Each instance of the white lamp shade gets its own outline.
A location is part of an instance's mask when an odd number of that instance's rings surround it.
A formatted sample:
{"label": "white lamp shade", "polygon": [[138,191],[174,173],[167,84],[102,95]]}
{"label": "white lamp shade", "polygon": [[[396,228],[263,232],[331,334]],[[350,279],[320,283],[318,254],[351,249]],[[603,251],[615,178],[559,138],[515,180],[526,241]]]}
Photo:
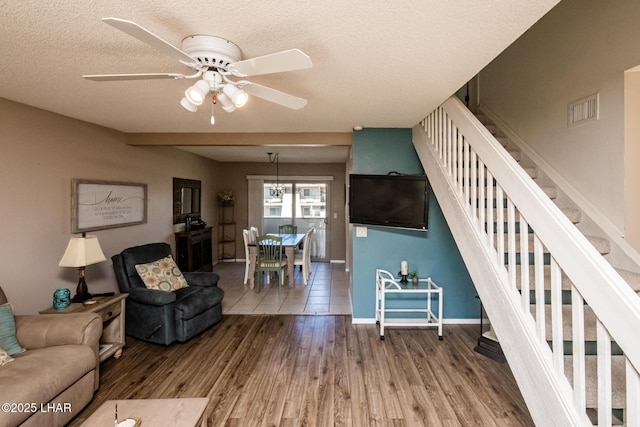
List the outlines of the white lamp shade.
{"label": "white lamp shade", "polygon": [[247,93],[233,85],[228,84],[223,87],[223,93],[231,100],[235,107],[239,108],[246,104],[248,97]]}
{"label": "white lamp shade", "polygon": [[218,102],[219,100],[222,106],[222,107],[225,112],[229,113],[233,112],[236,108],[235,106],[229,98],[228,96],[227,96],[223,93],[219,93],[217,96]]}
{"label": "white lamp shade", "polygon": [[196,105],[201,105],[206,97],[210,90],[210,84],[203,80],[199,80],[192,86],[188,88],[185,92],[185,97],[191,102]]}
{"label": "white lamp shade", "polygon": [[69,242],[65,252],[59,263],[59,266],[64,267],[81,267],[105,261],[107,260],[99,244],[97,236],[93,235],[88,235],[84,237],[72,237]]}
{"label": "white lamp shade", "polygon": [[196,112],[198,108],[198,106],[194,104],[185,96],[185,98],[184,96],[180,102],[180,103],[185,109],[191,112]]}

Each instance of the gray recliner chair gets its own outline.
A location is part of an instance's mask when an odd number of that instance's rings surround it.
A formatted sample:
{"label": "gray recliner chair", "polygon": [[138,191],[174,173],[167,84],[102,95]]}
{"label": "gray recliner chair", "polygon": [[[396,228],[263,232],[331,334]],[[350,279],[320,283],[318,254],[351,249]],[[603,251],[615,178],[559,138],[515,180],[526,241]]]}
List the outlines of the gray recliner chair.
{"label": "gray recliner chair", "polygon": [[225,292],[217,286],[219,277],[216,273],[202,272],[182,272],[189,286],[170,292],[146,288],[134,265],[149,263],[171,255],[171,247],[165,243],[152,243],[129,248],[112,257],[113,265],[120,292],[129,294],[126,303],[126,320],[125,324],[126,334],[138,339],[164,345],[168,345],[174,342],[185,342],[222,320],[222,301]]}

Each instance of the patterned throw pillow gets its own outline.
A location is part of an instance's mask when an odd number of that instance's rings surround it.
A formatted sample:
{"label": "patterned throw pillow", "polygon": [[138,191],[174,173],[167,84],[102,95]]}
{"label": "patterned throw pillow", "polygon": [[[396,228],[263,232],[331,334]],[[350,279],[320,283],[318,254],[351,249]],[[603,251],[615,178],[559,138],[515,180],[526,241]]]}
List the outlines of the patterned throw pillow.
{"label": "patterned throw pillow", "polygon": [[26,350],[18,343],[16,336],[16,329],[14,316],[11,304],[9,302],[4,304],[0,305],[0,347],[4,348],[7,353],[11,356],[21,353]]}
{"label": "patterned throw pillow", "polygon": [[0,345],[0,366],[2,366],[14,360]]}
{"label": "patterned throw pillow", "polygon": [[135,265],[136,270],[147,288],[160,290],[169,292],[183,288],[188,286],[186,280],[173,259],[171,255],[147,264],[141,264]]}

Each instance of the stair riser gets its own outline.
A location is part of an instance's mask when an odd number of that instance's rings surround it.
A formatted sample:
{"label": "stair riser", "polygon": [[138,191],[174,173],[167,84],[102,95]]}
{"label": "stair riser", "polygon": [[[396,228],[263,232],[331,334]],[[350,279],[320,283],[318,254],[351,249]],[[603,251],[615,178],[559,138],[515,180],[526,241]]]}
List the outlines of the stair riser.
{"label": "stair riser", "polygon": [[[618,409],[626,407],[625,394],[625,365],[623,356],[613,356],[612,359],[612,407]],[[598,408],[597,379],[597,356],[586,356],[586,403],[588,408]],[[564,361],[565,374],[571,384],[573,381],[573,363],[572,356],[565,356]]]}
{"label": "stair riser", "polygon": [[[538,177],[538,173],[537,168],[533,167],[523,167],[524,171],[533,179],[535,179]],[[454,170],[457,172],[460,168],[460,166],[457,162],[454,166]],[[476,174],[478,169],[477,166],[480,164],[476,164]],[[469,170],[469,174],[472,174],[471,170]]]}

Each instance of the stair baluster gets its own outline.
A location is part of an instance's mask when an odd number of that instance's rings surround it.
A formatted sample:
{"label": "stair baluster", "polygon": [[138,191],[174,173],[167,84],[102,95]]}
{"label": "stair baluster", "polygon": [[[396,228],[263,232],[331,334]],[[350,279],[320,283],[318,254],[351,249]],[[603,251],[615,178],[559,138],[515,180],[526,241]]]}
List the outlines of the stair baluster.
{"label": "stair baluster", "polygon": [[451,98],[414,128],[414,144],[480,296],[534,419],[538,425],[611,425],[617,417],[627,426],[640,426],[640,344],[637,335],[640,325],[640,299],[546,195],[556,194],[550,189],[541,189],[531,180],[538,175],[534,168],[522,169],[494,136],[455,98]]}

